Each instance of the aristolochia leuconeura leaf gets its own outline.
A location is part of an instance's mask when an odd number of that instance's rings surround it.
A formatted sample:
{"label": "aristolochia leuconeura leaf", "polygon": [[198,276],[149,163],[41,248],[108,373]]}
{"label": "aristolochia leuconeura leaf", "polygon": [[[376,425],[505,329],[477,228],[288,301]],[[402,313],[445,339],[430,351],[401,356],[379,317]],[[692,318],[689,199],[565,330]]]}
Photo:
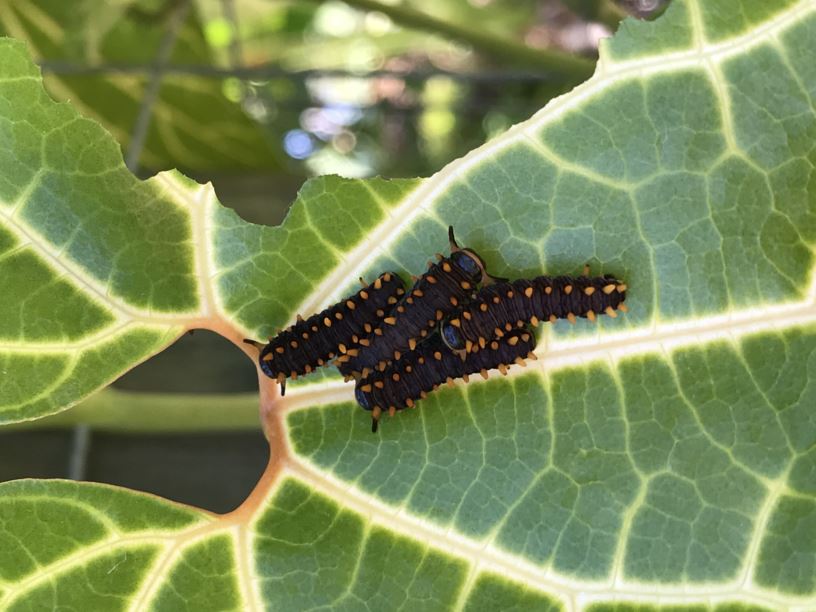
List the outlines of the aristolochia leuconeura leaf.
{"label": "aristolochia leuconeura leaf", "polygon": [[171,172],[141,183],[124,170],[116,144],[96,125],[47,97],[22,45],[5,40],[0,47],[0,253],[2,364],[0,415],[5,422],[33,418],[66,408],[193,327],[213,328],[235,341],[270,333],[302,313],[311,313],[381,269],[418,273],[430,255],[445,248],[447,224],[501,276],[577,273],[585,264],[627,280],[630,312],[616,319],[545,326],[534,366],[434,394],[416,409],[383,421],[378,437],[368,431],[368,415],[354,406],[350,387],[332,375],[292,386],[284,399],[261,377],[262,415],[272,448],[270,467],[246,503],[230,515],[212,516],[138,494],[95,485],[26,481],[0,485],[0,607],[17,611],[60,605],[83,609],[469,609],[627,609],[808,610],[816,608],[816,315],[812,277],[816,215],[816,1],[747,2],[676,0],[656,23],[626,22],[614,40],[604,42],[596,76],[529,119],[426,180],[348,180],[329,176],[307,182],[284,225],[274,228],[249,225],[217,202],[212,191]]}

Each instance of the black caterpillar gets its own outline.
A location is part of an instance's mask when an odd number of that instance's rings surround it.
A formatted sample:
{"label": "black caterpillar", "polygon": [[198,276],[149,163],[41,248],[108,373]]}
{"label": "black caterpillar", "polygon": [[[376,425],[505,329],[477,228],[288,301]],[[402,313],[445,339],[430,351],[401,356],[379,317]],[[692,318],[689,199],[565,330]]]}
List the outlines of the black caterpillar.
{"label": "black caterpillar", "polygon": [[488,370],[498,367],[504,375],[509,365],[515,363],[524,365],[524,358],[536,358],[533,353],[536,343],[534,334],[526,329],[514,329],[501,338],[488,342],[484,349],[467,355],[464,359],[447,348],[439,335],[435,334],[381,372],[375,371],[358,381],[355,388],[355,398],[363,408],[372,412],[372,432],[376,432],[382,412],[387,411],[393,416],[397,410],[414,406],[415,400],[423,398],[443,383],[453,384],[454,379],[463,378],[467,381],[469,374],[479,373],[486,379]]}
{"label": "black caterpillar", "polygon": [[532,279],[521,279],[493,284],[482,289],[473,301],[443,322],[441,332],[444,342],[451,350],[469,353],[484,347],[493,338],[499,337],[515,328],[531,324],[536,327],[541,320],[552,322],[558,319],[567,319],[574,324],[578,316],[594,321],[599,313],[617,317],[616,310],[625,311],[626,285],[610,276],[590,277],[585,275],[578,277],[556,277],[542,276]]}
{"label": "black caterpillar", "polygon": [[439,262],[429,264],[429,269],[419,278],[397,306],[369,336],[361,341],[362,348],[357,356],[349,355],[338,358],[336,363],[340,371],[347,377],[363,378],[374,368],[383,370],[391,359],[398,359],[406,352],[414,349],[419,341],[427,336],[444,317],[471,299],[480,283],[491,283],[495,280],[487,274],[482,259],[471,249],[459,247],[454,238],[453,227],[448,230],[451,254],[446,258],[438,254]]}
{"label": "black caterpillar", "polygon": [[[403,281],[396,273],[384,272],[372,283],[355,294],[304,320],[298,315],[296,323],[278,334],[260,351],[259,362],[262,372],[281,383],[281,394],[285,394],[285,381],[288,377],[295,378],[301,374],[306,374],[341,354],[356,356],[361,340],[386,313],[396,305],[400,297],[404,295]],[[246,341],[259,346],[254,341]]]}

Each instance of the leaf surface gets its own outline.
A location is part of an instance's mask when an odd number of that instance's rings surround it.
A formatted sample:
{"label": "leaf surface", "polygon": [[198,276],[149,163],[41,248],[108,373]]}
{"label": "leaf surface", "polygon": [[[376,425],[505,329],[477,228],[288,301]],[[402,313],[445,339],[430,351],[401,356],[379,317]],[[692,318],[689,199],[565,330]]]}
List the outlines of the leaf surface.
{"label": "leaf surface", "polygon": [[[190,327],[210,327],[235,340],[262,336],[333,301],[363,276],[385,269],[417,274],[431,254],[444,249],[447,224],[501,276],[577,273],[587,261],[596,273],[612,273],[628,281],[630,313],[595,325],[557,323],[542,330],[535,366],[435,393],[414,410],[385,421],[373,437],[348,385],[329,375],[294,385],[284,399],[261,377],[261,409],[272,450],[269,469],[246,503],[229,515],[215,516],[100,485],[23,481],[0,485],[0,539],[15,558],[0,562],[0,607],[29,610],[53,601],[118,609],[259,609],[344,608],[652,610],[664,609],[807,610],[816,606],[816,393],[813,262],[816,144],[816,2],[743,3],[741,19],[724,20],[730,2],[676,1],[655,24],[629,23],[604,48],[595,77],[530,119],[425,180],[363,181],[324,177],[307,182],[282,227],[254,227],[219,205],[210,190],[169,172],[142,184],[124,171],[111,139],[68,107],[50,102],[20,44],[3,42],[0,82],[0,134],[14,146],[3,151],[1,265],[19,259],[48,282],[7,281],[29,298],[2,305],[20,324],[5,324],[0,413],[6,422],[46,415],[74,402]],[[20,263],[0,276],[13,280]]]}

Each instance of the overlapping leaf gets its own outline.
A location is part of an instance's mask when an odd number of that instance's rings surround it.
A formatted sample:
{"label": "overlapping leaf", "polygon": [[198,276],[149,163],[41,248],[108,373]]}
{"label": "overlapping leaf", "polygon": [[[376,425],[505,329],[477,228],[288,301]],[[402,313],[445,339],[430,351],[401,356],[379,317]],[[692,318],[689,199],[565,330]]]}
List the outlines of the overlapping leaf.
{"label": "overlapping leaf", "polygon": [[[7,327],[6,361],[18,372],[41,372],[74,342],[125,364],[156,348],[181,327],[196,324],[219,329],[234,339],[271,330],[337,296],[360,274],[388,268],[415,273],[444,242],[447,223],[500,274],[574,273],[588,261],[597,273],[612,272],[628,280],[630,314],[595,326],[557,324],[543,331],[537,366],[508,377],[442,391],[371,435],[346,386],[332,378],[303,386],[265,405],[273,460],[257,491],[234,514],[213,518],[110,489],[60,483],[13,482],[0,488],[0,536],[26,560],[0,565],[0,602],[11,609],[36,607],[39,601],[88,602],[102,593],[109,608],[389,608],[650,609],[673,605],[711,609],[812,609],[816,603],[816,333],[812,283],[816,152],[816,2],[742,3],[742,16],[725,19],[730,2],[675,2],[660,22],[629,26],[605,47],[596,77],[508,133],[423,181],[353,181],[330,177],[308,182],[283,227],[252,227],[215,202],[210,192],[171,174],[139,184],[97,146],[84,155],[76,130],[100,131],[44,97],[19,46],[6,43],[0,90],[2,130],[17,145],[3,161],[3,223],[6,251],[41,265],[50,304],[81,300],[87,323],[68,322],[59,309],[37,310],[37,298],[5,305],[22,323]],[[40,397],[58,405],[42,376],[4,376],[1,398],[31,416],[45,413]],[[129,329],[160,329],[143,353],[100,347],[92,334],[124,320]],[[44,510],[58,502],[77,515],[73,521],[57,521]],[[105,379],[78,372],[75,380],[95,387]],[[52,549],[34,532],[54,538]]]}
{"label": "overlapping leaf", "polygon": [[[167,24],[171,20],[173,4],[125,0],[102,3],[92,1],[63,2],[59,0],[24,0],[0,5],[0,33],[26,41],[36,59],[57,65],[90,66],[142,65],[148,68],[142,73],[46,74],[46,86],[55,96],[71,101],[85,116],[100,121],[125,148],[129,146],[151,76],[150,67],[157,62]],[[239,104],[224,97],[222,81],[191,75],[165,75],[151,114],[151,120],[139,162],[145,168],[185,167],[196,171],[221,171],[277,167],[279,159],[258,125],[245,114]],[[192,9],[186,12],[168,59],[169,63],[187,65],[208,65],[210,56],[197,13]]]}

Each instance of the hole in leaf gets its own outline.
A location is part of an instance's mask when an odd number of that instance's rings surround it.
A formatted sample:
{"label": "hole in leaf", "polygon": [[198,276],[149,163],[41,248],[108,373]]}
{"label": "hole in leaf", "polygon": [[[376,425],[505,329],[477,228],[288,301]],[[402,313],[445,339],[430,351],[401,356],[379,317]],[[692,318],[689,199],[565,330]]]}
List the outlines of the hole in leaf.
{"label": "hole in leaf", "polygon": [[[132,426],[138,429],[147,427],[158,432],[90,430],[86,445],[78,444],[70,425],[63,429],[21,430],[0,433],[0,481],[29,477],[52,478],[69,478],[72,456],[75,463],[81,447],[86,447],[84,466],[79,476],[82,480],[118,485],[220,513],[231,511],[241,504],[256,485],[268,462],[269,449],[257,417],[257,376],[255,367],[244,353],[227,340],[213,332],[198,330],[191,334],[186,334],[170,347],[120,378],[113,386],[118,390],[127,392],[121,403],[123,423],[113,419],[114,426],[127,430],[128,410],[140,411]],[[213,418],[233,431],[184,431],[200,429]],[[238,398],[241,414],[232,415],[233,406],[214,394]],[[242,393],[250,396],[251,414],[247,412]],[[164,427],[176,431],[160,432]],[[172,414],[177,401],[178,412]]]}
{"label": "hole in leaf", "polygon": [[122,376],[113,386],[120,390],[160,393],[230,393],[256,392],[258,388],[256,369],[246,356],[225,338],[207,330],[196,330],[191,334],[186,334],[165,350]]}
{"label": "hole in leaf", "polygon": [[23,478],[65,478],[68,474],[68,462],[72,441],[71,430],[48,430],[46,431],[0,431],[0,482]]}
{"label": "hole in leaf", "polygon": [[220,203],[236,212],[243,220],[260,225],[277,226],[282,222],[302,185],[304,176],[276,173],[255,174],[213,173],[203,174],[191,173],[191,177],[202,183],[210,181],[213,185]]}
{"label": "hole in leaf", "polygon": [[268,445],[259,427],[257,432],[194,433],[150,435],[96,433],[92,436],[86,475],[87,480],[114,484],[141,491],[153,493],[169,499],[220,513],[231,511],[243,502],[260,479],[269,458]]}

